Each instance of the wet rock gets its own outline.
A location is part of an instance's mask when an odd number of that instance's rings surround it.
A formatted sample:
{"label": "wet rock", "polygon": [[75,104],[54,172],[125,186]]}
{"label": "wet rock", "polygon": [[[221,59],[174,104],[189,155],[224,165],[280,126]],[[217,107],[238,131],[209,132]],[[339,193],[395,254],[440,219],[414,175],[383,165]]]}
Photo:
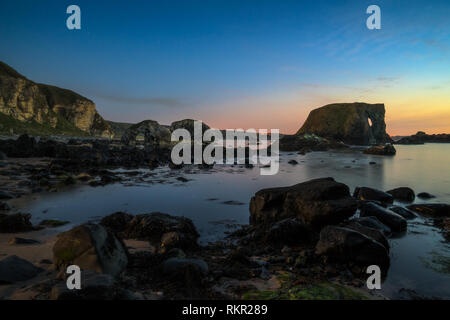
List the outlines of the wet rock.
{"label": "wet rock", "polygon": [[346,228],[331,226],[326,226],[320,233],[320,239],[316,246],[316,254],[326,256],[331,260],[337,261],[345,263],[352,262],[361,265],[365,267],[374,264],[379,266],[382,270],[387,271],[389,264],[389,255],[386,249],[382,244],[356,231]]}
{"label": "wet rock", "polygon": [[429,193],[425,192],[422,192],[417,195],[417,196],[422,199],[428,199],[435,198],[435,196]]}
{"label": "wet rock", "polygon": [[0,210],[7,211],[9,211],[11,208],[6,202],[0,201]]}
{"label": "wet rock", "polygon": [[368,217],[373,216],[389,227],[392,231],[396,232],[400,232],[405,231],[407,227],[407,223],[405,219],[401,216],[396,213],[382,207],[376,204],[368,202],[360,210],[360,216],[364,217]]}
{"label": "wet rock", "polygon": [[299,162],[295,160],[291,160],[287,162],[292,165],[297,165],[298,163]]}
{"label": "wet rock", "polygon": [[415,213],[408,209],[398,206],[392,206],[388,209],[398,214],[404,218],[408,220],[414,219],[418,217],[417,216]]}
{"label": "wet rock", "polygon": [[414,204],[406,207],[411,210],[419,213],[422,215],[432,217],[450,217],[450,205],[448,204]]}
{"label": "wet rock", "polygon": [[365,226],[369,228],[375,229],[381,232],[386,236],[389,236],[392,232],[390,228],[378,220],[376,217],[372,216],[367,216],[369,217],[360,217],[356,219],[351,220],[353,223],[353,221],[363,226]]}
{"label": "wet rock", "polygon": [[59,269],[63,269],[69,265],[76,264],[83,270],[91,270],[96,272],[109,274],[115,276],[122,272],[128,263],[128,257],[126,249],[120,241],[111,233],[106,230],[103,226],[90,223],[86,223],[58,235],[58,238],[53,248],[54,262],[55,266]]}
{"label": "wet rock", "polygon": [[400,187],[398,188],[396,188],[388,191],[386,192],[390,194],[395,198],[393,199],[406,202],[410,202],[414,201],[415,197],[415,193],[414,192],[411,188],[407,187]]}
{"label": "wet rock", "polygon": [[322,178],[308,181],[289,187],[265,189],[258,191],[251,200],[250,205],[250,220],[251,224],[271,224],[287,218],[296,218],[304,224],[313,228],[319,229],[323,226],[329,224],[336,224],[353,215],[357,208],[357,203],[355,199],[350,196],[349,189],[346,185],[335,181],[333,178]]}
{"label": "wet rock", "polygon": [[44,270],[35,266],[29,262],[14,255],[6,258],[0,261],[0,283],[13,283],[28,280],[37,276],[37,275]]}
{"label": "wet rock", "polygon": [[133,215],[127,213],[121,212],[116,212],[114,213],[109,215],[102,218],[100,222],[100,224],[107,228],[109,231],[119,235],[126,230],[129,222],[133,219]]}
{"label": "wet rock", "polygon": [[0,233],[12,233],[25,232],[33,230],[33,227],[30,221],[31,214],[24,214],[20,213],[10,214],[0,214]]}
{"label": "wet rock", "polygon": [[358,223],[358,222],[353,221],[348,224],[345,227],[356,231],[378,242],[384,246],[389,253],[389,247],[390,249],[389,243],[385,235],[380,231],[379,230],[364,226]]}
{"label": "wet rock", "polygon": [[365,154],[379,155],[383,155],[392,156],[396,154],[396,150],[394,146],[391,144],[386,144],[384,145],[374,146],[369,148],[365,150],[364,151]]}
{"label": "wet rock", "polygon": [[35,240],[33,239],[29,239],[17,237],[14,237],[10,239],[8,243],[10,245],[27,245],[40,244],[40,241]]}
{"label": "wet rock", "polygon": [[295,245],[309,242],[311,237],[309,228],[308,228],[301,222],[295,218],[289,218],[280,221],[274,224],[268,231],[266,237],[267,242],[278,245]]}
{"label": "wet rock", "polygon": [[355,188],[353,196],[358,199],[361,200],[370,200],[383,202],[388,203],[393,203],[394,199],[392,195],[388,193],[375,189],[367,187],[359,187]]}
{"label": "wet rock", "polygon": [[124,238],[131,239],[146,240],[153,244],[156,247],[161,247],[162,243],[161,242],[163,235],[173,232],[177,233],[177,236],[180,240],[181,249],[185,250],[197,248],[197,240],[199,235],[191,219],[183,217],[173,216],[167,214],[155,212],[157,213],[141,214],[134,216],[132,220],[127,225],[126,229],[123,233]]}
{"label": "wet rock", "polygon": [[3,161],[8,159],[7,155],[3,152],[1,150],[0,153],[0,161]]}

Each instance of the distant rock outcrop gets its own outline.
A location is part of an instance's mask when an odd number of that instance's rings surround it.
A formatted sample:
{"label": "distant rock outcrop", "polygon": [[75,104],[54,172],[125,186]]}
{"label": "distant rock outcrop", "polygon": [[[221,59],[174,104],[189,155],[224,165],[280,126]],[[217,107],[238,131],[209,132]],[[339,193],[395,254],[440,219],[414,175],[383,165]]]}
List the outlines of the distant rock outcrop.
{"label": "distant rock outcrop", "polygon": [[399,144],[414,144],[435,143],[450,143],[450,134],[435,134],[429,135],[424,132],[420,131],[413,135],[406,137],[404,137],[394,143]]}
{"label": "distant rock outcrop", "polygon": [[344,143],[358,145],[366,145],[393,142],[386,132],[385,115],[385,108],[384,104],[350,103],[338,103],[324,106],[314,110],[310,113],[305,123],[297,133],[297,135],[314,134],[326,138],[343,141]]}
{"label": "distant rock outcrop", "polygon": [[[196,120],[190,119],[186,119],[182,120],[176,121],[170,125],[170,129],[172,132],[177,129],[185,129],[190,132],[192,140],[193,138],[194,140],[194,124]],[[202,133],[210,129],[210,127],[204,123],[202,123]]]}
{"label": "distant rock outcrop", "polygon": [[4,63],[0,61],[0,112],[14,120],[26,121],[31,124],[39,124],[54,130],[50,131],[57,133],[75,134],[79,132],[96,136],[110,137],[112,133],[109,124],[101,117],[97,111],[94,103],[90,100],[72,91],[48,85],[36,83],[28,79]]}
{"label": "distant rock outcrop", "polygon": [[136,138],[141,135],[144,137],[144,145],[154,147],[159,147],[161,143],[170,143],[171,137],[170,130],[166,127],[153,120],[145,120],[141,122],[133,125],[128,128],[123,134],[121,138],[122,143],[126,145],[132,145],[136,143]]}

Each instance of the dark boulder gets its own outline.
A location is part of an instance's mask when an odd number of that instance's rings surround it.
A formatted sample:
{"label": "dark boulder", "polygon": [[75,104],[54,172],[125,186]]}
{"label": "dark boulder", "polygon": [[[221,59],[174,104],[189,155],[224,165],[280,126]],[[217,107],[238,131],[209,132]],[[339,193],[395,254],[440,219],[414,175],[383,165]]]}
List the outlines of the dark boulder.
{"label": "dark boulder", "polygon": [[133,215],[127,213],[121,212],[117,212],[115,213],[114,213],[104,217],[100,222],[100,224],[107,228],[109,231],[120,235],[121,233],[125,231],[128,225],[133,218]]}
{"label": "dark boulder", "polygon": [[409,220],[417,218],[417,216],[415,213],[408,209],[398,206],[392,206],[388,209],[396,213],[406,219]]}
{"label": "dark boulder", "polygon": [[268,230],[266,235],[266,239],[268,243],[282,246],[285,245],[296,245],[309,242],[311,237],[310,230],[301,222],[295,218],[289,218],[280,221],[276,223]]}
{"label": "dark boulder", "polygon": [[422,215],[432,217],[450,217],[450,205],[448,204],[415,204],[407,207],[407,208],[411,210],[419,213]]}
{"label": "dark boulder", "polygon": [[266,224],[270,225],[278,221],[290,218],[296,218],[304,224],[310,227],[317,229],[329,224],[337,224],[353,215],[357,208],[357,203],[355,199],[350,196],[349,189],[346,185],[335,181],[333,178],[323,178],[308,181],[289,187],[273,188],[260,190],[252,198],[250,204],[250,220],[251,224]]}
{"label": "dark boulder", "polygon": [[385,247],[388,252],[389,252],[389,247],[390,249],[389,243],[385,235],[380,231],[376,229],[365,226],[362,225],[355,221],[351,221],[353,222],[348,223],[345,227],[356,231],[380,243]]}
{"label": "dark boulder", "polygon": [[197,248],[197,240],[199,235],[192,221],[186,217],[172,216],[167,214],[154,212],[156,213],[144,214],[135,215],[132,220],[128,223],[126,228],[123,233],[123,238],[130,239],[147,240],[155,246],[160,248],[171,249],[175,244],[180,245],[180,249],[187,250]]}
{"label": "dark boulder", "polygon": [[396,213],[382,207],[376,204],[368,202],[360,209],[360,216],[365,217],[374,216],[384,224],[388,226],[392,231],[396,232],[400,232],[405,231],[407,227],[407,223],[405,219],[401,216]]}
{"label": "dark boulder", "polygon": [[429,193],[425,192],[422,192],[417,195],[417,196],[422,199],[430,199],[435,198],[435,196]]}
{"label": "dark boulder", "polygon": [[44,270],[38,267],[29,262],[14,255],[6,258],[0,261],[0,284],[5,284],[28,280],[37,276],[37,275]]}
{"label": "dark boulder", "polygon": [[388,191],[386,192],[393,196],[395,200],[397,200],[405,202],[410,202],[414,201],[415,197],[415,193],[414,192],[411,188],[407,187],[400,187]]}
{"label": "dark boulder", "polygon": [[0,210],[7,211],[9,211],[11,208],[6,202],[0,201]]}
{"label": "dark boulder", "polygon": [[394,146],[391,144],[387,144],[383,145],[373,146],[363,151],[365,152],[362,152],[366,154],[379,155],[383,155],[392,156],[396,154],[396,150]]}
{"label": "dark boulder", "polygon": [[388,193],[375,189],[367,187],[356,187],[353,196],[358,199],[361,200],[370,200],[383,202],[388,203],[393,203],[394,199],[392,195]]}
{"label": "dark boulder", "polygon": [[354,230],[347,228],[332,226],[326,226],[320,233],[320,239],[316,246],[316,254],[326,256],[331,260],[344,263],[353,262],[359,265],[366,267],[370,265],[378,265],[383,271],[387,271],[390,263],[388,252],[384,246],[378,242]]}
{"label": "dark boulder", "polygon": [[31,214],[24,214],[20,213],[10,214],[0,214],[0,233],[12,233],[25,232],[30,231],[34,229],[30,221]]}

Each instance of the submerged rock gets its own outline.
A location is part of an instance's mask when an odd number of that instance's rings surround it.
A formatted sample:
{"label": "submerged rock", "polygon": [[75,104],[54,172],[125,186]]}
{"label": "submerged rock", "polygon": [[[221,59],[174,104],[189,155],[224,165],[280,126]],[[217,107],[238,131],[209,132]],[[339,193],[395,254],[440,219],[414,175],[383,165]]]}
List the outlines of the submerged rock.
{"label": "submerged rock", "polygon": [[407,187],[400,187],[398,188],[396,188],[388,191],[386,192],[390,194],[395,198],[393,199],[406,202],[410,202],[414,201],[415,197],[415,193],[414,192],[411,188]]}
{"label": "submerged rock", "polygon": [[106,230],[103,226],[90,223],[86,223],[58,235],[58,238],[53,248],[54,260],[55,266],[59,269],[63,269],[69,265],[76,264],[83,270],[91,270],[96,272],[109,274],[115,276],[122,272],[125,268],[128,262],[128,257],[126,249],[122,243],[111,233]]}
{"label": "submerged rock", "polygon": [[14,255],[6,258],[0,261],[0,284],[5,283],[13,283],[28,280],[38,275],[38,274],[44,270],[35,266],[28,261]]}
{"label": "submerged rock", "polygon": [[388,252],[384,246],[378,242],[354,230],[347,228],[332,226],[326,226],[320,233],[320,239],[316,246],[316,254],[326,256],[331,260],[337,261],[345,263],[352,262],[361,265],[365,267],[371,265],[377,265],[386,272],[390,264]]}
{"label": "submerged rock", "polygon": [[358,199],[361,200],[371,200],[378,201],[386,203],[393,203],[394,199],[392,195],[388,193],[375,189],[367,187],[359,187],[355,188],[353,196]]}
{"label": "submerged rock", "polygon": [[407,227],[407,223],[405,219],[401,216],[396,213],[382,207],[374,203],[367,202],[363,205],[360,210],[360,217],[367,217],[374,216],[384,224],[388,226],[392,231],[396,232],[400,232],[405,231]]}
{"label": "submerged rock", "polygon": [[296,218],[304,224],[313,228],[319,229],[325,225],[332,224],[336,224],[346,219],[354,214],[357,208],[357,203],[355,199],[350,196],[349,189],[346,185],[335,181],[333,178],[323,178],[308,181],[289,187],[273,188],[260,190],[252,198],[250,204],[250,220],[251,224],[270,224],[288,218]]}

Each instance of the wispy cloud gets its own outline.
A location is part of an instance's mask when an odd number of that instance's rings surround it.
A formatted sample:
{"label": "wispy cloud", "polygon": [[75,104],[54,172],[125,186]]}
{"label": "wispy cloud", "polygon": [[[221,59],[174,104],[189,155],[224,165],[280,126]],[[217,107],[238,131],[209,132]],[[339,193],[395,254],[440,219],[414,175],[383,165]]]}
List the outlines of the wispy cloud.
{"label": "wispy cloud", "polygon": [[189,106],[189,104],[176,98],[166,97],[135,97],[114,95],[104,94],[95,94],[96,97],[102,99],[117,103],[122,103],[128,105],[140,105],[159,106],[171,108],[181,108]]}

